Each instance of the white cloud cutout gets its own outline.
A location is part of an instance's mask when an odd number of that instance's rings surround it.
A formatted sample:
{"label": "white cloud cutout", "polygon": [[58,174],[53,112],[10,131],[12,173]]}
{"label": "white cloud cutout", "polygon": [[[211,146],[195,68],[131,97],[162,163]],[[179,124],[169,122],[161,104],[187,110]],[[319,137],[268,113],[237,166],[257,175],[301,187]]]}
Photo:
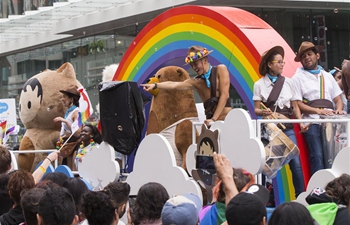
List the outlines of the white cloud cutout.
{"label": "white cloud cutout", "polygon": [[[219,133],[218,141],[219,145],[219,153],[223,154],[230,160],[232,167],[242,168],[253,174],[261,173],[265,164],[265,150],[261,141],[256,136],[251,117],[245,110],[236,108],[231,110],[224,120],[226,121],[218,121],[212,124],[210,128],[213,131],[218,129]],[[195,160],[196,144],[192,144],[188,149],[186,157],[187,170],[190,171],[195,168]]]}
{"label": "white cloud cutout", "polygon": [[106,142],[102,142],[98,147],[94,146],[92,150],[88,154],[87,153],[80,164],[79,162],[78,171],[80,176],[88,182],[89,182],[94,190],[102,189],[111,182],[112,182],[119,178],[120,173],[120,169],[119,165],[115,160],[115,153],[113,148]]}
{"label": "white cloud cutout", "polygon": [[131,187],[130,195],[136,195],[141,186],[149,182],[157,182],[162,184],[167,190],[169,195],[171,196],[175,194],[182,194],[190,192],[196,194],[202,199],[202,193],[197,183],[191,178],[187,174],[183,168],[176,166],[176,160],[172,149],[169,143],[162,135],[156,134],[150,134],[145,137],[138,148],[135,159],[133,172],[129,174],[126,181]]}
{"label": "white cloud cutout", "polygon": [[335,158],[331,169],[326,169],[320,170],[313,174],[309,181],[306,191],[301,193],[296,200],[296,201],[305,205],[309,205],[308,204],[305,199],[312,190],[316,187],[320,187],[324,188],[328,182],[338,177],[342,174],[345,173],[350,174],[350,163],[349,165],[350,157],[350,147],[345,147],[339,152]]}
{"label": "white cloud cutout", "polygon": [[188,173],[191,174],[192,174],[192,170],[196,168],[196,156],[197,148],[197,144],[191,144],[188,149],[186,155],[186,168]]}
{"label": "white cloud cutout", "polygon": [[265,151],[264,147],[262,143],[256,136],[251,117],[246,110],[236,108],[238,109],[232,109],[226,117],[223,125],[220,132],[220,153],[224,154],[230,161],[233,167],[243,168],[253,174],[257,174],[262,172],[265,164]]}

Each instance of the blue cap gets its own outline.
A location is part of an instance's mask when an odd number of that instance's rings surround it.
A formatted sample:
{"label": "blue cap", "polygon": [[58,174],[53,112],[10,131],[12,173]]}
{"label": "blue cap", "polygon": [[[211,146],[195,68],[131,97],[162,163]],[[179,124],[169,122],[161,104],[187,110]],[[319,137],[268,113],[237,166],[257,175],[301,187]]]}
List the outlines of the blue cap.
{"label": "blue cap", "polygon": [[161,215],[162,225],[196,225],[198,221],[198,213],[202,206],[201,199],[196,195],[191,193],[187,193],[189,194],[179,195],[171,198],[164,204]]}
{"label": "blue cap", "polygon": [[334,76],[334,73],[338,70],[335,69],[333,69],[329,71],[330,74]]}

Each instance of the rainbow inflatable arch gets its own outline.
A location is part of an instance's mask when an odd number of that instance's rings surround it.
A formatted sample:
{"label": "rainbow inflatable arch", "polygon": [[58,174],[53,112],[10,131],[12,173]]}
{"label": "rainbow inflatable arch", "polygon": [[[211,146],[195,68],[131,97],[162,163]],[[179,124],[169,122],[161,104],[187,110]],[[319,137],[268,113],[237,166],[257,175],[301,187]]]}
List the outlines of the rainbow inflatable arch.
{"label": "rainbow inflatable arch", "polygon": [[[272,47],[278,45],[282,46],[285,51],[285,65],[283,75],[287,77],[291,77],[299,65],[294,62],[294,52],[280,35],[268,24],[258,17],[246,11],[237,8],[206,6],[183,6],[168,10],[154,19],[139,33],[125,53],[114,76],[113,80],[135,81],[139,84],[143,83],[161,68],[170,65],[183,67],[187,49],[193,45],[199,45],[215,51],[209,55],[209,59],[212,65],[225,64],[229,70],[231,83],[246,105],[252,117],[254,118],[253,85],[261,76],[258,71],[259,63],[263,52]],[[294,199],[294,191],[289,170],[282,169],[274,186],[277,204]]]}

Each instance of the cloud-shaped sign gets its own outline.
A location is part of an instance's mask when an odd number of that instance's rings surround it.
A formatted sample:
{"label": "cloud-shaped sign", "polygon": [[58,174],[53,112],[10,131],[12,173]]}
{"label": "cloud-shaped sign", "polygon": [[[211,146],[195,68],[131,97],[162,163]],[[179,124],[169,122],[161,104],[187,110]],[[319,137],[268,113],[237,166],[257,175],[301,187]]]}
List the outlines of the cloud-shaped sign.
{"label": "cloud-shaped sign", "polygon": [[[245,110],[236,108],[231,110],[224,120],[226,121],[217,121],[211,125],[210,130],[219,130],[219,153],[224,154],[229,159],[232,166],[238,168],[242,168],[253,174],[258,174],[262,172],[265,164],[265,150],[261,141],[256,136],[251,117],[249,115]],[[196,144],[192,144],[188,149],[186,157],[187,170],[189,173],[194,169],[196,164],[195,159],[196,149]]]}
{"label": "cloud-shaped sign", "polygon": [[4,102],[0,102],[0,114],[1,114],[7,111],[9,107],[7,103]]}
{"label": "cloud-shaped sign", "polygon": [[265,151],[264,147],[262,143],[256,136],[252,121],[250,116],[245,110],[241,109],[232,109],[226,117],[221,132],[220,139],[221,153],[226,155],[226,156],[230,161],[233,167],[243,168],[253,174],[257,174],[262,172],[265,164]]}
{"label": "cloud-shaped sign", "polygon": [[350,157],[350,147],[345,147],[339,152],[335,158],[331,169],[326,169],[320,170],[313,174],[309,181],[306,191],[301,193],[298,197],[296,201],[305,205],[308,205],[305,199],[312,190],[317,187],[321,187],[324,188],[327,184],[327,183],[340,176],[344,173],[350,174],[350,167],[349,163]]}
{"label": "cloud-shaped sign", "polygon": [[197,183],[189,177],[183,168],[177,166],[173,151],[169,143],[162,135],[156,134],[150,134],[144,138],[139,147],[135,158],[133,171],[127,178],[126,182],[130,184],[131,188],[130,194],[136,195],[141,186],[149,182],[157,182],[163,185],[171,196],[175,194],[183,194],[191,192],[197,195],[202,199],[202,193]]}
{"label": "cloud-shaped sign", "polygon": [[120,169],[119,165],[115,160],[115,153],[113,148],[106,142],[102,142],[98,147],[94,146],[89,153],[87,153],[78,166],[78,171],[80,176],[84,178],[92,187],[93,190],[98,190],[102,189],[111,182],[112,182],[118,179],[120,174]]}

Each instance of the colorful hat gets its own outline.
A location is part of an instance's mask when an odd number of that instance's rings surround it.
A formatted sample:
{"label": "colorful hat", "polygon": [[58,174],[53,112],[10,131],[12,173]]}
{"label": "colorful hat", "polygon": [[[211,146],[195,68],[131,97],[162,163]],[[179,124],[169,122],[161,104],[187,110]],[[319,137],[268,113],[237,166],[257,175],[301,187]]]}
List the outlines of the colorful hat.
{"label": "colorful hat", "polygon": [[300,46],[297,54],[294,59],[295,62],[300,62],[301,60],[301,56],[307,51],[312,49],[316,49],[316,46],[312,43],[307,41],[303,41],[305,42],[302,42]]}
{"label": "colorful hat", "polygon": [[267,60],[270,56],[272,53],[276,52],[282,56],[284,59],[284,49],[280,46],[276,46],[264,52],[261,56],[261,61],[259,67],[259,73],[264,76],[265,76],[268,70],[267,69]]}
{"label": "colorful hat", "polygon": [[187,52],[187,57],[186,55],[185,62],[187,64],[192,63],[205,57],[209,55],[213,50],[208,51],[208,49],[200,46],[191,46]]}

